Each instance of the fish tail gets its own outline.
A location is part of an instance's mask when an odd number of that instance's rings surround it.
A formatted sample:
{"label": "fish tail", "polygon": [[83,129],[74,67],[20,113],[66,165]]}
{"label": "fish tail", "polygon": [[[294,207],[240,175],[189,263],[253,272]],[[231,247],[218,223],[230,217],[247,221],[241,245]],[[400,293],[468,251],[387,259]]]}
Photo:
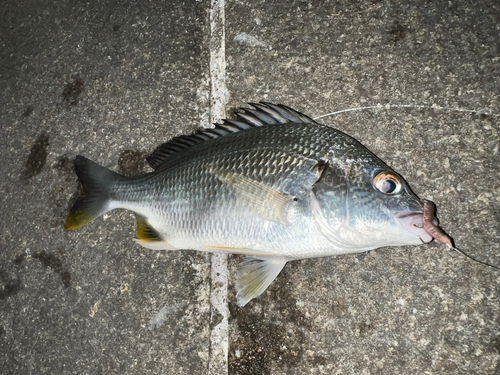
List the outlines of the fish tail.
{"label": "fish tail", "polygon": [[83,195],[77,199],[70,211],[64,226],[66,230],[72,230],[84,225],[111,210],[109,189],[112,183],[123,177],[103,167],[82,156],[78,155],[74,161],[75,171],[83,188]]}

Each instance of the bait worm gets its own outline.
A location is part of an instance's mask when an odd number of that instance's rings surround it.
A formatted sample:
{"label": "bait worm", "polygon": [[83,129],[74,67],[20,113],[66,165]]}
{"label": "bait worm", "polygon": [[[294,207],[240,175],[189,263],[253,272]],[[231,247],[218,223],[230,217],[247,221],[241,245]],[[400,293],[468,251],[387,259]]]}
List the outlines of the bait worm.
{"label": "bait worm", "polygon": [[435,204],[431,201],[424,199],[422,200],[423,206],[423,227],[426,232],[432,237],[439,242],[447,246],[448,248],[453,249],[454,247],[451,239],[438,225],[434,223],[435,217]]}

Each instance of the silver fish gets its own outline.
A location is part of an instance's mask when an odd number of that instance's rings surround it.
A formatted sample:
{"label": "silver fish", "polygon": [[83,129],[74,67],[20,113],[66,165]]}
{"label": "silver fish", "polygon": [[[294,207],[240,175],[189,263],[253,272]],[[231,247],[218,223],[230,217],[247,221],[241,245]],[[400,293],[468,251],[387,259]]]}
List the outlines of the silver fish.
{"label": "silver fish", "polygon": [[411,190],[405,180],[355,139],[335,129],[318,124],[309,117],[283,105],[260,103],[252,105],[254,109],[242,109],[235,120],[225,120],[214,128],[201,131],[189,136],[180,136],[160,146],[146,159],[155,171],[139,176],[125,178],[78,155],[75,160],[75,170],[84,190],[70,211],[65,226],[68,230],[77,228],[113,209],[120,208],[136,212],[138,226],[137,243],[151,249],[193,249],[201,251],[217,251],[248,255],[239,267],[236,278],[237,302],[241,306],[263,293],[289,260],[362,252],[385,246],[417,245],[433,240],[423,227],[423,203]]}

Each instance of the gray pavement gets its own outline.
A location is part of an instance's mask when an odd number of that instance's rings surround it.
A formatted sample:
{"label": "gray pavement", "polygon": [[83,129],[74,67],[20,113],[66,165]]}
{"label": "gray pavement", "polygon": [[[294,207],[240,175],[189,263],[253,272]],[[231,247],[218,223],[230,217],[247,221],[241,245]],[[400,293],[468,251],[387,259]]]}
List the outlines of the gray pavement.
{"label": "gray pavement", "polygon": [[[210,1],[126,2],[3,1],[0,12],[0,236],[0,374],[206,374],[210,358],[210,256],[192,251],[156,252],[135,245],[135,220],[129,212],[114,212],[74,232],[65,232],[62,225],[79,188],[70,162],[78,153],[114,170],[129,175],[147,171],[144,157],[163,141],[210,124]],[[346,108],[383,104],[417,104],[482,110],[476,113],[426,109],[380,109],[345,113],[320,120],[357,138],[407,179],[418,195],[436,201],[440,222],[461,248],[480,259],[500,266],[500,4],[494,0],[440,2],[330,1],[251,2],[228,1],[225,5],[227,112],[249,102],[262,100],[286,104],[314,117]],[[230,257],[228,374],[500,374],[500,273],[435,244],[381,249],[363,254],[300,261],[288,264],[266,293],[243,308],[236,306],[233,276],[239,257]]]}

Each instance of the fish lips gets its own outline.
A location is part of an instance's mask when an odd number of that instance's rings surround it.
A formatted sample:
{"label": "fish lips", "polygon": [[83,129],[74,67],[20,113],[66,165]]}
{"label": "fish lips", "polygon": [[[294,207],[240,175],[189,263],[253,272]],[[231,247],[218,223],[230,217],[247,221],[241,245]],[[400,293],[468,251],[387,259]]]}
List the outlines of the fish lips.
{"label": "fish lips", "polygon": [[[428,234],[423,228],[423,212],[396,212],[393,216],[399,225],[404,228],[408,232],[416,237],[423,243],[428,243],[432,241],[433,237]],[[434,218],[433,221],[437,226],[438,223],[437,218]]]}

